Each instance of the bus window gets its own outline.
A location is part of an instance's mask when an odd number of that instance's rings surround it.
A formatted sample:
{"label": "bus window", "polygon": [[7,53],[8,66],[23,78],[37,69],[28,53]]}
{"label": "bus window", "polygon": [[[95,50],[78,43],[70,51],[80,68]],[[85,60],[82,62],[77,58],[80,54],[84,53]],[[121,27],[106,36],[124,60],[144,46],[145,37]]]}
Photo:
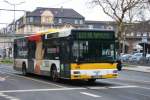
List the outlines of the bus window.
{"label": "bus window", "polygon": [[44,54],[44,58],[47,59],[59,59],[59,54],[60,50],[59,45],[59,41],[55,40],[48,40],[44,42],[44,51],[45,49]]}
{"label": "bus window", "polygon": [[78,41],[74,41],[72,47],[72,57],[74,61],[91,61],[93,62],[103,60],[101,61],[106,60],[112,60],[115,58],[114,55],[115,57],[114,52],[114,44],[110,42],[105,42],[97,40],[91,40],[87,41],[86,39],[86,41],[82,40],[80,42],[80,40]]}
{"label": "bus window", "polygon": [[73,55],[72,53],[73,58],[76,58],[76,60],[79,59],[84,59],[87,55],[88,57],[88,41],[74,41],[73,45],[72,46],[72,51]]}
{"label": "bus window", "polygon": [[69,42],[64,40],[64,41],[61,42],[60,51],[61,53],[60,58],[61,56],[61,60],[65,61],[69,61],[70,59],[70,49]]}
{"label": "bus window", "polygon": [[28,45],[29,43],[28,48],[28,58],[30,59],[35,58],[36,43],[34,42],[29,42]]}

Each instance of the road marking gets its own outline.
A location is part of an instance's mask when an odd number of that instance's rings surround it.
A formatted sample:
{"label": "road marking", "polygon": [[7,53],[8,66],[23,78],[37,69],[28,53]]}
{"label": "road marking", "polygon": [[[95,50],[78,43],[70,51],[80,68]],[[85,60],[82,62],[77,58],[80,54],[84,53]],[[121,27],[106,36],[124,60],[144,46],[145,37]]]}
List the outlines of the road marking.
{"label": "road marking", "polygon": [[0,77],[0,81],[2,82],[6,80],[5,77]]}
{"label": "road marking", "polygon": [[105,87],[87,87],[87,89],[108,89]]}
{"label": "road marking", "polygon": [[[35,79],[24,76],[17,75],[15,74],[10,73],[12,72],[6,71],[5,72],[6,74],[19,77],[19,78],[23,78],[29,80],[30,80],[41,83],[45,84],[52,85],[62,88],[66,88],[67,87],[63,86],[56,84],[48,82],[47,82],[40,80]],[[1,72],[1,71],[0,70],[0,72]],[[3,72],[4,72],[4,71],[3,70]]]}
{"label": "road marking", "polygon": [[127,86],[119,86],[107,87],[110,88],[135,88],[140,86],[136,86],[132,85],[134,86],[130,85],[132,86],[129,85]]}
{"label": "road marking", "polygon": [[2,93],[0,93],[0,96],[6,99],[13,100],[21,100],[15,97],[9,96]]}
{"label": "road marking", "polygon": [[110,89],[117,88],[115,89],[120,88],[135,88],[140,86],[129,85],[125,85],[127,86],[115,86],[109,87],[105,86],[103,87],[87,87],[87,89],[98,89],[96,90],[101,89]]}
{"label": "road marking", "polygon": [[16,93],[27,92],[39,92],[52,91],[57,91],[70,90],[82,90],[87,88],[56,88],[54,89],[35,89],[21,90],[10,90],[0,91],[2,93],[14,93],[12,92]]}
{"label": "road marking", "polygon": [[86,92],[79,92],[82,94],[86,95],[97,98],[98,97],[103,97],[98,95],[97,95]]}
{"label": "road marking", "polygon": [[85,87],[87,88],[82,87],[70,88],[61,88],[47,89],[35,89],[21,90],[8,90],[0,91],[0,93],[6,93],[19,92],[38,92],[51,91],[57,91],[70,90],[77,90],[90,89],[103,89],[116,88],[134,88],[139,86],[115,86],[113,87]]}
{"label": "road marking", "polygon": [[17,99],[13,98],[15,99],[9,99],[12,100],[19,100],[21,99]]}

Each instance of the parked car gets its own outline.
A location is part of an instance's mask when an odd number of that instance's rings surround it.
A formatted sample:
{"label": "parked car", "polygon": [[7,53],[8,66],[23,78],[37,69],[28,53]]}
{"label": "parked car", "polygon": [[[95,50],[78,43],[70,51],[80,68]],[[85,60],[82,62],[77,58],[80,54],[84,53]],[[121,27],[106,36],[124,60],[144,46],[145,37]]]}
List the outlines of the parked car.
{"label": "parked car", "polygon": [[125,62],[128,61],[131,56],[131,54],[125,54],[120,57],[121,61]]}
{"label": "parked car", "polygon": [[139,62],[143,57],[143,53],[137,53],[133,54],[129,59],[130,59],[130,62]]}
{"label": "parked car", "polygon": [[149,63],[150,61],[150,54],[146,54],[146,59]]}

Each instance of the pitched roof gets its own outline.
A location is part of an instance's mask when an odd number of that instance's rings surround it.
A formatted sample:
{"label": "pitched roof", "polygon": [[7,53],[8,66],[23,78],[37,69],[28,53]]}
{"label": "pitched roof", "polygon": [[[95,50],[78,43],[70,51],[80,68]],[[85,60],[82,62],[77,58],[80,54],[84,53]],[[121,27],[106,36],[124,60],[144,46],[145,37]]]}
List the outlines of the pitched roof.
{"label": "pitched roof", "polygon": [[116,23],[113,21],[98,21],[86,20],[85,23],[88,24],[103,24],[112,23]]}
{"label": "pitched roof", "polygon": [[46,10],[48,10],[52,12],[55,18],[56,17],[62,17],[67,18],[65,17],[69,18],[67,17],[72,18],[85,18],[83,16],[74,10],[73,9],[65,8],[47,8],[40,7],[36,8],[33,12],[29,12],[28,11],[27,16],[39,16]]}

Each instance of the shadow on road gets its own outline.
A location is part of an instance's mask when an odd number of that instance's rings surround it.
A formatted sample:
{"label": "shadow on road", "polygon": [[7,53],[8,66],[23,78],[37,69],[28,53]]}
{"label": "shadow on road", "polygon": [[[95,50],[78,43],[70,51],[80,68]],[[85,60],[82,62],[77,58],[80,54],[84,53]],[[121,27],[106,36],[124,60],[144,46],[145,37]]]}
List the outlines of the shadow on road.
{"label": "shadow on road", "polygon": [[[26,76],[25,77],[33,78],[31,79],[36,79],[42,81],[48,82],[61,85],[62,86],[78,87],[87,87],[91,86],[104,87],[117,86],[118,84],[113,83],[105,82],[105,79],[100,79],[98,80],[94,83],[89,83],[85,80],[73,80],[61,79],[57,82],[53,82],[50,77],[45,76],[41,76],[33,74],[29,74]],[[18,74],[16,75],[23,76],[22,74]]]}

